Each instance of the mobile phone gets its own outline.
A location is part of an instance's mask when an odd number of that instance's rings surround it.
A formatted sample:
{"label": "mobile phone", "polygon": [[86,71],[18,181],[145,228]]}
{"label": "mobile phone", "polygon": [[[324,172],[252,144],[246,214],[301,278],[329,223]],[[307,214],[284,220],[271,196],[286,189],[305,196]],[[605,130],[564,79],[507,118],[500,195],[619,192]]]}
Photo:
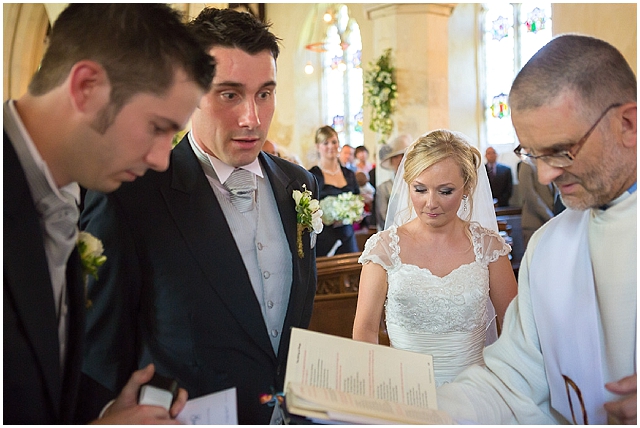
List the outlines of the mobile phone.
{"label": "mobile phone", "polygon": [[142,385],[139,392],[138,404],[153,405],[162,407],[169,411],[178,394],[178,382],[174,379],[154,373],[153,378],[148,382]]}

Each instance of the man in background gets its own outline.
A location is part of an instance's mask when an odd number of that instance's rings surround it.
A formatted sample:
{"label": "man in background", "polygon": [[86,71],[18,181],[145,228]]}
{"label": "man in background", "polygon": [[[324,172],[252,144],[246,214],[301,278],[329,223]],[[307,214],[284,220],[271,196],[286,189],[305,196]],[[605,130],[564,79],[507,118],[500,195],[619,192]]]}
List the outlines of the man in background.
{"label": "man in background", "polygon": [[558,190],[553,183],[545,184],[540,183],[537,179],[537,170],[536,163],[527,159],[519,162],[518,169],[519,187],[523,202],[522,205],[521,224],[525,249],[533,233],[549,220],[557,214],[555,211],[557,205],[561,203]]}
{"label": "man in background", "polygon": [[271,155],[280,157],[280,154],[278,150],[278,146],[270,140],[265,140],[264,144],[263,145],[262,151]]}
{"label": "man in background", "polygon": [[351,146],[346,144],[340,149],[339,160],[341,165],[355,172],[356,172],[356,166],[354,162],[355,160],[355,149]]}
{"label": "man in background", "polygon": [[497,162],[497,153],[493,147],[488,147],[485,153],[485,157],[487,161],[486,167],[492,193],[494,199],[497,199],[497,207],[503,207],[508,206],[512,193],[513,181],[511,169],[507,166]]}
{"label": "man in background", "polygon": [[153,361],[161,374],[176,378],[192,398],[233,387],[237,390],[238,419],[241,424],[282,423],[279,412],[260,401],[261,395],[282,392],[291,327],[308,327],[316,289],[315,249],[309,232],[302,232],[302,256],[298,254],[296,205],[292,192],[308,190],[317,198],[317,181],[300,166],[261,151],[275,110],[276,86],[276,62],[279,52],[278,38],[269,31],[269,27],[249,14],[226,9],[205,8],[188,26],[216,61],[216,74],[211,87],[192,116],[192,129],[172,151],[168,171],[149,174],[111,194],[89,192],[80,224],[103,241],[109,262],[99,270],[99,280],[90,284],[89,294],[94,304],[88,316],[88,341],[84,368],[90,393],[100,394],[105,402],[122,386],[127,372]]}
{"label": "man in background", "polygon": [[[92,413],[79,402],[78,390],[81,370],[86,306],[83,269],[76,245],[80,186],[110,193],[124,182],[134,180],[150,169],[161,171],[167,168],[173,134],[185,125],[204,92],[208,90],[214,71],[213,62],[181,23],[181,16],[166,5],[104,4],[73,4],[65,9],[54,24],[46,53],[24,96],[4,103],[4,155],[3,410],[3,422],[9,424],[71,424],[77,420],[78,412],[87,413],[87,420],[98,418],[98,410]],[[104,415],[103,423],[170,423],[187,400],[183,390],[171,412],[157,406],[137,406],[139,385],[150,380],[154,372],[153,366],[132,374],[134,368],[123,372],[122,392]]]}

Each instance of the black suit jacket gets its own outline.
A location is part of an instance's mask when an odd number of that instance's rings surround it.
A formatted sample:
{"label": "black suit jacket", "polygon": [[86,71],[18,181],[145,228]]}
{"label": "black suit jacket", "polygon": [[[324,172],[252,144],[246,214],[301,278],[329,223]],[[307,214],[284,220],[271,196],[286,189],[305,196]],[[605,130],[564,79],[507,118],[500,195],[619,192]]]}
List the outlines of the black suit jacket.
{"label": "black suit jacket", "polygon": [[84,372],[87,376],[87,397],[99,390],[98,384],[115,394],[124,384],[133,370],[153,361],[159,374],[175,377],[192,398],[233,386],[237,387],[239,422],[246,424],[268,424],[273,408],[259,403],[260,394],[282,391],[291,327],[308,327],[316,289],[315,250],[310,249],[309,231],[303,234],[304,258],[298,258],[296,238],[297,222],[292,190],[301,190],[304,183],[317,199],[317,183],[313,176],[302,168],[285,160],[261,153],[259,158],[272,186],[280,216],[292,255],[293,277],[289,303],[278,354],[273,351],[260,308],[241,257],[219,203],[186,137],[172,152],[169,169],[161,174],[151,171],[133,183],[127,183],[110,195],[88,192],[81,220],[83,227],[103,240],[107,261],[99,273],[99,281],[89,288],[94,307],[88,312],[87,347]]}
{"label": "black suit jacket", "polygon": [[486,165],[487,173],[489,177],[490,185],[493,197],[498,200],[497,206],[501,207],[508,206],[510,197],[511,197],[513,184],[512,173],[510,167],[499,163],[496,163],[496,173],[494,177],[488,170],[488,165]]}
{"label": "black suit jacket", "polygon": [[61,371],[57,321],[53,292],[43,242],[43,235],[31,193],[24,172],[8,136],[4,132],[4,191],[3,210],[4,214],[3,255],[3,423],[8,424],[68,424],[73,422],[81,365],[81,355],[85,305],[81,271],[78,253],[75,249],[69,259],[67,271],[67,286],[69,301],[69,325],[66,363],[64,375]]}

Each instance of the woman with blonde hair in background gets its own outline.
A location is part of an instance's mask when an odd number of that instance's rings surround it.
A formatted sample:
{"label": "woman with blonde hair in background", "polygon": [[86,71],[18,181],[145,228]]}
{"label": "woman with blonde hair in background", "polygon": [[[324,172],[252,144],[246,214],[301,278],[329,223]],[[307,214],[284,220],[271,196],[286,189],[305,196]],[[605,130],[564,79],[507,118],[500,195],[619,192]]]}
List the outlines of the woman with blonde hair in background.
{"label": "woman with blonde hair in background", "polygon": [[363,264],[353,334],[353,339],[377,343],[381,316],[385,308],[387,329],[392,347],[429,354],[434,357],[434,370],[437,385],[450,381],[468,365],[483,364],[483,347],[497,338],[495,318],[502,322],[506,308],[516,293],[516,281],[508,256],[510,248],[498,233],[488,180],[479,151],[470,145],[464,135],[446,130],[436,130],[419,138],[407,151],[396,175],[389,205],[385,230],[374,235],[368,240],[359,261]]}
{"label": "woman with blonde hair in background", "polygon": [[[350,192],[354,194],[360,194],[359,186],[354,172],[340,164],[339,159],[340,146],[337,132],[331,126],[323,126],[316,131],[315,141],[319,156],[318,165],[312,167],[309,171],[316,176],[320,190],[319,195],[320,200],[330,196],[336,196],[342,193]],[[353,225],[339,223],[324,228],[317,238],[316,255],[320,256],[358,252],[357,242],[355,238]],[[333,247],[338,245],[337,249]]]}

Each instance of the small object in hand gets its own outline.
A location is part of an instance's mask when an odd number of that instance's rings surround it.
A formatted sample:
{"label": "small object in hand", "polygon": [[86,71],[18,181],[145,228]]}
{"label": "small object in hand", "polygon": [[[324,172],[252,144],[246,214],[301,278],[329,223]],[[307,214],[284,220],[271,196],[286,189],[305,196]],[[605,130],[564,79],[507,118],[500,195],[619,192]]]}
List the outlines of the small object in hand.
{"label": "small object in hand", "polygon": [[155,373],[152,379],[148,382],[141,386],[139,395],[138,404],[145,405],[153,405],[162,407],[169,411],[178,394],[178,384],[176,380]]}

